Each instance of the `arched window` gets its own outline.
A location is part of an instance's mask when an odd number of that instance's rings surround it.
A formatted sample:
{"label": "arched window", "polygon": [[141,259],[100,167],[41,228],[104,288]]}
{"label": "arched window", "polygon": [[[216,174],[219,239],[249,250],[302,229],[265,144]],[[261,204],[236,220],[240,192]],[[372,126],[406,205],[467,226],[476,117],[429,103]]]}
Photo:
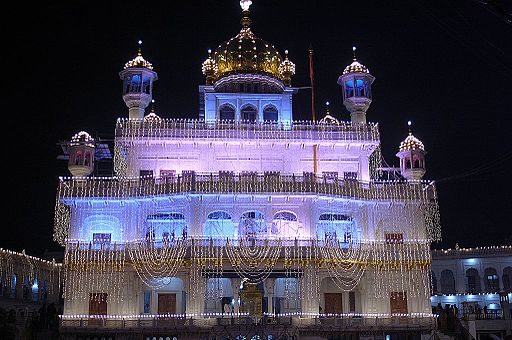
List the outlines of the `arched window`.
{"label": "arched window", "polygon": [[34,280],[31,288],[32,298],[33,301],[38,301],[39,299],[39,286],[37,278],[34,278]]}
{"label": "arched window", "polygon": [[23,281],[22,292],[22,297],[25,301],[26,300],[30,299],[31,294],[31,286],[30,281],[28,276],[25,276]]}
{"label": "arched window", "polygon": [[16,294],[17,278],[17,274],[15,273],[14,272],[11,278],[11,281],[9,297],[12,298],[16,298]]}
{"label": "arched window", "polygon": [[264,219],[264,215],[260,212],[256,211],[249,211],[242,214],[240,219],[239,228],[239,233],[240,237],[247,239],[254,239],[260,234],[267,232],[266,224]]}
{"label": "arched window", "polygon": [[172,241],[182,238],[187,237],[188,228],[183,213],[160,213],[147,216],[147,226],[145,232],[145,237],[147,241],[153,240]]}
{"label": "arched window", "polygon": [[77,151],[75,157],[75,165],[83,165],[83,155],[81,151]]}
{"label": "arched window", "polygon": [[85,166],[90,166],[91,162],[91,153],[89,152],[88,151],[85,155]]}
{"label": "arched window", "polygon": [[437,294],[438,290],[437,278],[434,272],[435,271],[431,271],[431,277],[432,287],[431,285],[432,295],[433,295]]}
{"label": "arched window", "polygon": [[224,211],[215,211],[208,214],[207,219],[204,226],[204,237],[224,239],[229,237],[230,238],[236,237],[235,228],[232,219],[231,215]]}
{"label": "arched window", "polygon": [[300,232],[299,227],[300,229],[300,225],[298,222],[297,217],[294,213],[286,211],[277,212],[274,216],[271,229],[271,233],[275,235],[280,235],[286,237],[295,238],[293,237],[299,236]]}
{"label": "arched window", "polygon": [[270,106],[266,106],[263,111],[263,120],[266,122],[271,122],[273,123],[278,121],[278,110],[272,105],[268,105]]}
{"label": "arched window", "polygon": [[455,292],[455,280],[454,275],[452,271],[446,269],[441,272],[441,293],[446,294],[454,294]]}
{"label": "arched window", "polygon": [[473,294],[480,293],[481,291],[480,277],[478,271],[474,268],[469,268],[466,272],[467,288],[467,292]]}
{"label": "arched window", "polygon": [[339,213],[323,213],[319,216],[319,220],[317,223],[317,237],[319,240],[328,241],[337,240],[344,244],[348,244],[352,242],[356,237],[356,230],[354,222],[352,217],[348,215]]}
{"label": "arched window", "polygon": [[345,98],[355,97],[354,96],[354,84],[353,80],[347,80],[345,84]]}
{"label": "arched window", "polygon": [[219,119],[222,121],[234,121],[235,119],[235,108],[228,104],[225,104],[221,106],[219,110]]}
{"label": "arched window", "polygon": [[503,269],[502,282],[503,280],[503,290],[507,292],[511,292],[512,290],[512,267],[508,266]]}
{"label": "arched window", "polygon": [[363,84],[363,80],[361,79],[356,79],[355,84],[356,84],[355,88],[356,92],[356,96],[361,97],[365,97],[366,95],[365,88]]}
{"label": "arched window", "polygon": [[246,122],[250,122],[252,123],[257,121],[257,117],[258,113],[257,109],[253,106],[251,105],[247,105],[241,108],[241,120]]}
{"label": "arched window", "polygon": [[500,290],[499,283],[499,278],[496,269],[490,267],[485,269],[484,276],[485,288],[486,292],[497,292]]}

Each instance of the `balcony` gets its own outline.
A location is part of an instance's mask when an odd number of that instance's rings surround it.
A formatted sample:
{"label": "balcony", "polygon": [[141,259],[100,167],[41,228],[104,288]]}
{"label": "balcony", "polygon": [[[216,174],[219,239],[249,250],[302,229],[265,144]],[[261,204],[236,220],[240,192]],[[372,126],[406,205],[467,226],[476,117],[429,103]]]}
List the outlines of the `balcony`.
{"label": "balcony", "polygon": [[117,121],[115,134],[117,139],[126,139],[131,140],[141,138],[164,139],[182,139],[215,141],[216,140],[275,140],[295,142],[304,141],[345,141],[378,142],[380,137],[377,123],[371,123],[354,125],[349,122],[342,122],[338,125],[329,125],[314,123],[310,121],[299,121],[288,124],[274,124],[225,121],[217,122],[206,122],[199,120],[171,119],[161,119],[149,120],[124,118]]}
{"label": "balcony", "polygon": [[75,316],[71,317],[63,315],[60,321],[60,329],[62,333],[88,333],[99,332],[103,333],[110,332],[137,333],[162,332],[171,330],[177,332],[200,333],[206,330],[212,332],[226,331],[231,332],[243,332],[249,330],[265,329],[266,332],[279,332],[286,329],[319,334],[336,331],[376,331],[393,330],[397,331],[404,330],[430,330],[436,328],[436,319],[432,316],[398,317],[393,316],[377,317],[335,317],[261,316],[257,317],[241,316],[232,316],[228,315],[224,317],[215,316],[199,318],[187,316],[150,316],[146,315],[130,316]]}
{"label": "balcony", "polygon": [[296,194],[302,195],[306,194],[353,198],[363,200],[404,201],[419,201],[423,203],[435,203],[436,199],[435,187],[433,182],[379,181],[366,182],[353,180],[330,180],[313,176],[271,174],[244,176],[243,174],[226,177],[215,174],[197,174],[193,173],[169,178],[120,178],[114,177],[92,178],[80,178],[74,177],[60,178],[59,187],[59,197],[63,199],[84,198],[127,199],[173,195],[188,194],[283,194],[291,195]]}

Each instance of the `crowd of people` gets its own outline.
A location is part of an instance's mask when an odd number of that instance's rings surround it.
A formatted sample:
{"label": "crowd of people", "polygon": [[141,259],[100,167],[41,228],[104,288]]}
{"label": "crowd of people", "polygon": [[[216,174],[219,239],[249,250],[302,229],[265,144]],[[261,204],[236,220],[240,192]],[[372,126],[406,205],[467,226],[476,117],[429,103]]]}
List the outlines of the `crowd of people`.
{"label": "crowd of people", "polygon": [[455,331],[455,327],[457,323],[459,315],[459,308],[455,305],[446,304],[444,308],[441,304],[442,303],[438,303],[437,306],[433,307],[433,313],[438,315],[438,328],[442,330]]}

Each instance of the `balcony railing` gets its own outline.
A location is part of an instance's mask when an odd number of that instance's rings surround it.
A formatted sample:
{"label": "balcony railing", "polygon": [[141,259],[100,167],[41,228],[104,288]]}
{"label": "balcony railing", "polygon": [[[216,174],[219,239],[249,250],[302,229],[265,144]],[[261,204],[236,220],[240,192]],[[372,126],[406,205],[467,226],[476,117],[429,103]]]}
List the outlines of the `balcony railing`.
{"label": "balcony railing", "polygon": [[299,329],[316,330],[320,332],[327,330],[331,331],[338,329],[363,331],[370,330],[431,329],[436,329],[436,317],[315,317],[311,318],[289,317],[269,317],[265,316],[255,317],[244,316],[238,317],[229,316],[221,317],[197,318],[184,316],[177,318],[161,316],[150,318],[142,315],[126,317],[112,318],[85,317],[68,319],[64,317],[60,320],[61,331],[70,331],[78,329],[102,331],[117,330],[121,329],[128,332],[135,329],[139,330],[164,329],[178,329],[191,331],[199,329],[226,329],[230,328],[237,329],[259,325],[282,326],[288,328],[293,327]]}
{"label": "balcony railing", "polygon": [[351,180],[330,180],[309,176],[272,174],[268,175],[257,175],[245,177],[242,175],[223,177],[216,174],[189,174],[168,178],[118,178],[114,177],[94,178],[79,178],[75,177],[61,178],[59,185],[59,198],[89,197],[123,199],[124,198],[151,197],[174,194],[185,194],[189,193],[204,194],[316,194],[339,197],[345,197],[366,200],[401,201],[419,201],[423,203],[436,203],[436,195],[434,183],[425,181],[419,182],[391,181],[367,182]]}
{"label": "balcony railing", "polygon": [[353,124],[349,122],[342,122],[336,125],[330,125],[314,123],[310,121],[298,121],[287,124],[256,123],[228,121],[212,122],[207,122],[199,120],[181,119],[156,119],[152,120],[136,119],[118,119],[116,126],[116,138],[124,138],[132,140],[138,138],[175,139],[223,140],[227,139],[305,141],[309,140],[318,141],[330,140],[351,141],[379,141],[379,135],[378,124],[374,123],[362,124]]}
{"label": "balcony railing", "polygon": [[459,258],[457,257],[466,258],[469,256],[492,256],[503,255],[508,256],[512,255],[512,246],[497,246],[481,247],[469,248],[447,249],[433,250],[432,253],[433,258]]}

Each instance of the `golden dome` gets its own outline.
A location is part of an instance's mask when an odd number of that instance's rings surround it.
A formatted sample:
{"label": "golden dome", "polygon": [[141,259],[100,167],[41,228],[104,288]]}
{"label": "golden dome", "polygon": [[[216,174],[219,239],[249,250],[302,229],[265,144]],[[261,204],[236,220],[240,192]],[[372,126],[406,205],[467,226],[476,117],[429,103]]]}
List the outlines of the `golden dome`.
{"label": "golden dome", "polygon": [[203,72],[207,77],[210,75],[213,81],[232,75],[249,74],[268,76],[281,81],[288,80],[295,71],[295,65],[287,59],[284,61],[280,54],[273,45],[257,37],[251,30],[249,26],[251,22],[248,9],[250,5],[251,1],[245,0],[240,2],[243,10],[241,22],[243,26],[239,34],[220,45],[203,63],[202,68]]}
{"label": "golden dome", "polygon": [[213,57],[218,69],[216,75],[216,79],[233,74],[260,74],[270,76],[278,79],[282,78],[279,68],[283,60],[281,56],[274,46],[263,40],[256,37],[249,27],[243,27],[239,34],[219,46],[215,51]]}
{"label": "golden dome", "polygon": [[360,63],[355,59],[354,59],[352,63],[345,68],[343,72],[343,75],[350,73],[369,73],[369,69]]}
{"label": "golden dome", "polygon": [[409,132],[409,134],[405,140],[401,142],[399,147],[399,151],[407,151],[420,150],[424,151],[425,150],[424,145],[419,139],[414,136],[413,136],[411,132]]}
{"label": "golden dome", "polygon": [[369,72],[368,68],[361,64],[356,58],[356,47],[353,47],[353,62],[345,68],[342,74],[345,75],[345,74],[354,73],[369,73]]}
{"label": "golden dome", "polygon": [[71,138],[71,142],[70,145],[72,146],[76,146],[83,145],[94,148],[94,140],[89,133],[88,133],[84,131],[80,131]]}
{"label": "golden dome", "polygon": [[139,47],[137,56],[133,59],[129,61],[125,64],[124,69],[131,68],[145,68],[153,71],[153,67],[151,63],[143,58],[141,50],[141,47],[142,41],[139,40],[138,45],[139,43]]}

